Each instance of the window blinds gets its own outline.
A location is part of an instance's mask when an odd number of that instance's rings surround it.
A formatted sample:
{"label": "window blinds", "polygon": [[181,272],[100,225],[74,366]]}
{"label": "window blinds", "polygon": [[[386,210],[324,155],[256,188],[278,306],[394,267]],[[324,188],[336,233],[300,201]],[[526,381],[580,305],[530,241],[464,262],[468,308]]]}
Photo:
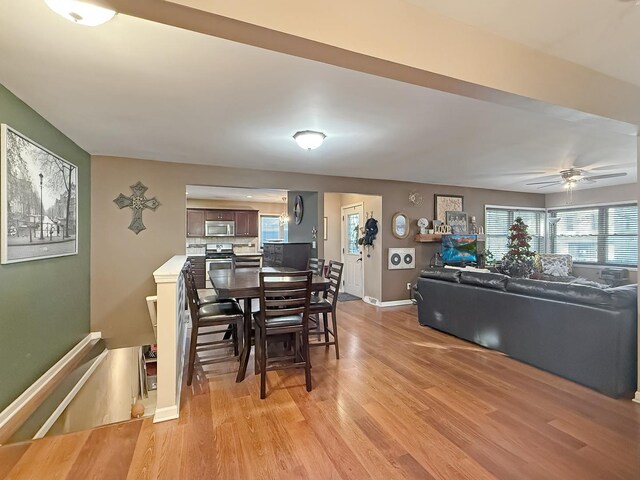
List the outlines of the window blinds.
{"label": "window blinds", "polygon": [[636,266],[638,261],[638,210],[636,204],[624,204],[626,205],[600,206],[566,209],[549,210],[550,217],[560,218],[556,226],[551,228],[551,251],[554,253],[571,254],[574,262],[617,266]]}
{"label": "window blinds", "polygon": [[486,248],[491,251],[494,256],[495,260],[500,260],[504,254],[508,251],[507,245],[508,241],[509,228],[513,223],[516,218],[521,217],[524,222],[529,226],[528,231],[532,238],[530,242],[532,250],[538,252],[545,252],[545,209],[532,209],[520,210],[515,208],[503,207],[485,207],[485,226]]}

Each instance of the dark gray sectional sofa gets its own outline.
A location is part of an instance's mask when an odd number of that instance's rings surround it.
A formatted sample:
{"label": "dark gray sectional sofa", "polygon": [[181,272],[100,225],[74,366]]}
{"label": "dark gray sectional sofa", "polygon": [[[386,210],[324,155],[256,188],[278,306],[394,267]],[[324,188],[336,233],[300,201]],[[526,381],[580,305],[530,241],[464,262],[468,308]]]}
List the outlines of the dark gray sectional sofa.
{"label": "dark gray sectional sofa", "polygon": [[603,288],[526,279],[513,279],[504,275],[444,269],[422,271],[415,288],[420,323],[486,347],[503,352],[514,358],[581,384],[613,397],[624,396],[636,391],[637,347],[637,284],[614,288]]}

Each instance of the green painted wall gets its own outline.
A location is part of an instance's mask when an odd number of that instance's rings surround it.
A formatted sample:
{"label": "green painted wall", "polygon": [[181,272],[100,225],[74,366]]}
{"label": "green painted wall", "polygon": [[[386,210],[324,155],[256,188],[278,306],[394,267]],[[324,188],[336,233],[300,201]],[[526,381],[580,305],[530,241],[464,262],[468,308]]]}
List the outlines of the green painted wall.
{"label": "green painted wall", "polygon": [[0,266],[0,412],[67,352],[90,331],[90,155],[79,147],[32,109],[0,84],[0,123],[5,123],[78,167],[79,231],[79,255],[33,261]]}

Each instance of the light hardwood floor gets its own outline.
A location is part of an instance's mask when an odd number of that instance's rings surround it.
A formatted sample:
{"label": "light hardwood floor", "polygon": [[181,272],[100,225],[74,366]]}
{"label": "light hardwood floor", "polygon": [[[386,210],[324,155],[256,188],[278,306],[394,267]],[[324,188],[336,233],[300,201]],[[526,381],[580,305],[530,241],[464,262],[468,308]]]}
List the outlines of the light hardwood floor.
{"label": "light hardwood floor", "polygon": [[418,325],[415,306],[379,310],[361,302],[339,303],[341,359],[336,362],[333,350],[312,349],[314,391],[305,392],[303,371],[269,372],[268,399],[259,400],[259,380],[251,370],[241,385],[234,382],[237,363],[215,364],[207,375],[199,368],[192,387],[184,390],[181,419],[156,425],[146,419],[0,448],[0,478],[21,479],[153,479],[366,479],[370,478],[461,479],[640,479],[640,406],[628,400],[615,400],[496,353]]}

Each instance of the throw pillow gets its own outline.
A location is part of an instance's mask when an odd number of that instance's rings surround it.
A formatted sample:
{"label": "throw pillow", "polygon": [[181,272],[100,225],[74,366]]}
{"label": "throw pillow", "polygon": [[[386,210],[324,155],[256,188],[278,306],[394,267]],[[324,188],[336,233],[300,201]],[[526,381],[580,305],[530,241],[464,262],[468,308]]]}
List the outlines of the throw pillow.
{"label": "throw pillow", "polygon": [[562,277],[569,276],[571,269],[571,255],[540,255],[541,266],[543,274]]}

